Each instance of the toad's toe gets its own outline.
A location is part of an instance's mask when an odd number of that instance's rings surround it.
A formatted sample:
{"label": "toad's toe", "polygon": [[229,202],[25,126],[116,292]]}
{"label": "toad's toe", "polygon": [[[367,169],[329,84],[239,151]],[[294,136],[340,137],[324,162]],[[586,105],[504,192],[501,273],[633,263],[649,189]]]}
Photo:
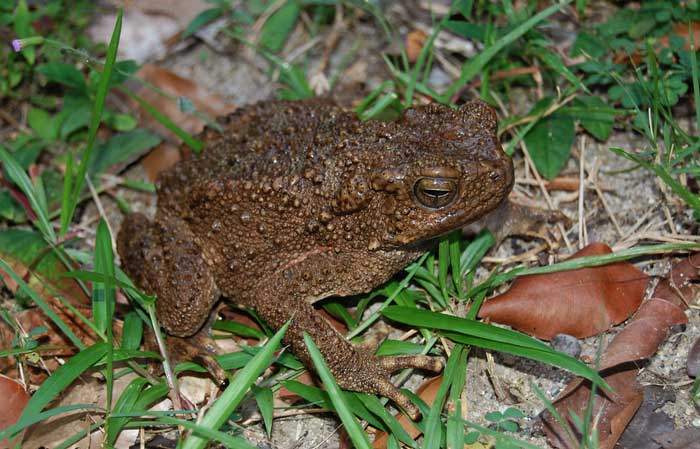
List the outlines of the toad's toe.
{"label": "toad's toe", "polygon": [[167,336],[166,343],[171,361],[173,365],[188,361],[194,361],[202,365],[209,373],[215,382],[220,388],[224,388],[228,385],[229,381],[227,373],[221,366],[216,359],[216,347],[213,339],[204,332],[200,332],[189,338],[183,338]]}
{"label": "toad's toe", "polygon": [[410,368],[422,369],[434,372],[441,372],[444,366],[443,358],[423,355],[403,355],[401,356],[387,356],[378,358],[380,366],[385,370],[389,372],[393,372],[401,369]]}
{"label": "toad's toe", "polygon": [[387,397],[404,410],[409,417],[415,421],[422,415],[419,410],[407,396],[391,383],[389,379],[383,376],[378,376],[372,379],[371,387],[374,390],[373,393]]}

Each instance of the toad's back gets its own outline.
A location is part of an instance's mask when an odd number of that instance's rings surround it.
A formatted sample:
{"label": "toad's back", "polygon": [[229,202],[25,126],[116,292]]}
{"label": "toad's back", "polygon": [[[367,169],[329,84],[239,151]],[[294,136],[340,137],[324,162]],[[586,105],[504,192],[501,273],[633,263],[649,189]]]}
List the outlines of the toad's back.
{"label": "toad's back", "polygon": [[201,136],[206,149],[195,157],[177,164],[173,169],[162,174],[159,184],[159,202],[184,202],[188,192],[200,184],[219,179],[245,180],[255,183],[303,174],[306,169],[334,161],[342,147],[341,142],[355,141],[355,147],[364,147],[357,142],[359,136],[365,137],[367,131],[354,115],[340,108],[330,101],[315,100],[306,102],[291,102],[275,101],[259,103],[243,108],[228,116],[220,119],[218,123],[223,129],[222,134],[209,127]]}

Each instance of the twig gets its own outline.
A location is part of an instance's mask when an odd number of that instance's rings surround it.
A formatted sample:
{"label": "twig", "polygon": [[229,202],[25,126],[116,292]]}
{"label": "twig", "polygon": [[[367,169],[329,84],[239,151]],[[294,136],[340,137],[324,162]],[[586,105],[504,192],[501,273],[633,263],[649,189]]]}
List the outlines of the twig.
{"label": "twig", "polygon": [[585,144],[586,136],[582,134],[580,141],[579,168],[579,186],[578,209],[578,213],[579,221],[578,226],[579,230],[578,232],[579,244],[578,242],[579,249],[583,249],[587,244],[588,242],[586,230],[586,224],[584,214],[585,184],[585,157],[584,159],[585,151]]}
{"label": "twig", "polygon": [[[527,162],[532,170],[532,172],[536,179],[550,210],[556,210],[552,200],[539,173],[538,172],[530,155],[524,140],[521,140],[520,145]],[[557,227],[569,251],[573,251],[573,249],[562,223],[558,222]]]}
{"label": "twig", "polygon": [[623,238],[623,232],[599,185],[597,176],[599,165],[599,161],[596,157],[592,171],[589,171],[589,178],[602,204],[604,209],[609,217],[619,236]]}

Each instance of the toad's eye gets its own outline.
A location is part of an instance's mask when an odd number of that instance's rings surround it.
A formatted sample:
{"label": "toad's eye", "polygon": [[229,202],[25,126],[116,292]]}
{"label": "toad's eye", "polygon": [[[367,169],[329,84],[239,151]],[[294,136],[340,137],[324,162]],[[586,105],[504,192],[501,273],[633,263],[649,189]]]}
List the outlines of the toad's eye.
{"label": "toad's eye", "polygon": [[437,209],[445,207],[451,204],[457,196],[458,188],[456,180],[449,178],[420,178],[414,185],[413,191],[416,198],[421,205],[427,208],[433,209]]}

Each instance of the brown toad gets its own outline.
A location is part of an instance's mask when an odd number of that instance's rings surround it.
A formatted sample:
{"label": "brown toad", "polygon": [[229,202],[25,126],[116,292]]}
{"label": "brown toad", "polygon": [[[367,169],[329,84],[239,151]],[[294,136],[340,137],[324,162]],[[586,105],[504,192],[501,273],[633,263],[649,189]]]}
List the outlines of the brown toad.
{"label": "brown toad", "polygon": [[162,174],[158,184],[158,210],[152,222],[139,213],[128,216],[118,236],[118,249],[127,272],[143,290],[156,295],[158,318],[169,334],[179,337],[202,337],[208,330],[204,324],[220,294],[255,311],[275,330],[292,317],[285,341],[307,366],[312,366],[301,334],[310,333],[340,385],[346,389],[385,395],[416,417],[417,409],[388,379],[391,372],[408,366],[438,371],[443,366],[439,359],[423,356],[377,357],[348,343],[311,305],[326,297],[362,294],[385,282],[426,250],[429,240],[460,227],[488,213],[505,199],[513,184],[513,164],[496,139],[496,113],[482,102],[472,102],[455,109],[435,104],[408,109],[397,122],[359,121],[356,116],[327,101],[266,102],[243,108],[222,120],[223,134],[208,129],[202,136],[207,145],[201,154]]}

